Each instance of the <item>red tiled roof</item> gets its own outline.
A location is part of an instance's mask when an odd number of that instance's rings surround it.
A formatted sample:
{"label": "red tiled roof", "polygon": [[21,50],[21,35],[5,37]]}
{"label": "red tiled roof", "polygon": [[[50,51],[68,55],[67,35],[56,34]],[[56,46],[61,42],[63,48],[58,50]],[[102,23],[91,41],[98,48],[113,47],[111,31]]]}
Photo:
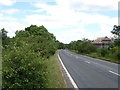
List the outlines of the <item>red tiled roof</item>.
{"label": "red tiled roof", "polygon": [[102,37],[98,38],[90,43],[95,44],[100,44],[103,43],[101,42],[105,40],[106,42],[106,40],[110,41],[111,39],[107,37]]}

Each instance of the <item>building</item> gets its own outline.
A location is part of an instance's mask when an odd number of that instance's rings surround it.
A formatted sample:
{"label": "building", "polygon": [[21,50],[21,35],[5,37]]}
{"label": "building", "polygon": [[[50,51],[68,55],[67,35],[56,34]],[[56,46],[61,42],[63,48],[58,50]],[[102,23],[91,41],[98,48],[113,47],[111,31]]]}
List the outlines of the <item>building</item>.
{"label": "building", "polygon": [[92,41],[91,43],[98,48],[109,47],[111,43],[111,39],[106,36],[107,37],[103,37],[97,38],[97,39]]}

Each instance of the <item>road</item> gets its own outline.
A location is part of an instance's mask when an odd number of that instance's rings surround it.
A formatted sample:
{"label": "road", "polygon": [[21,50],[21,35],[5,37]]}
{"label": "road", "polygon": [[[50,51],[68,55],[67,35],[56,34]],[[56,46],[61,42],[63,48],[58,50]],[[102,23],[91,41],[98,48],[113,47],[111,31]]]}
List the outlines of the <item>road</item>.
{"label": "road", "polygon": [[59,53],[59,55],[63,63],[73,79],[78,87],[81,88],[118,88],[118,77],[120,77],[120,75],[118,73],[118,64],[113,63],[106,61],[98,59],[93,58],[86,56],[74,53],[67,50],[60,50]]}

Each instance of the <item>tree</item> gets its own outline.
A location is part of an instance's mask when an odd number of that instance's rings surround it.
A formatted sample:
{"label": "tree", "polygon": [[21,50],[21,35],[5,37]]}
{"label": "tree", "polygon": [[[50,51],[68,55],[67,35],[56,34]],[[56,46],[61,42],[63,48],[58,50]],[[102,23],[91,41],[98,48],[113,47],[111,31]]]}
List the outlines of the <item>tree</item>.
{"label": "tree", "polygon": [[90,42],[90,40],[86,39],[82,39],[84,40],[79,40],[70,42],[68,46],[69,46],[69,49],[75,50],[79,52],[80,53],[89,53],[97,51],[96,50],[96,49]]}
{"label": "tree", "polygon": [[[55,40],[56,40],[55,36],[47,31],[47,29],[43,26],[30,25],[32,26],[25,28],[25,30],[22,30],[16,31],[16,35],[8,45],[8,47],[7,48],[3,48],[3,58],[2,62],[3,67],[2,70],[3,74],[2,76],[3,80],[2,87],[5,88],[45,88],[47,84],[47,76],[46,78],[47,72],[47,66],[45,62],[50,59],[47,59],[56,52],[57,48]],[[7,37],[6,34],[5,30],[3,28],[4,33],[3,34],[4,37]]]}
{"label": "tree", "polygon": [[2,36],[2,44],[4,48],[6,45],[8,45],[9,41],[9,39],[11,38],[7,37],[7,33],[9,33],[3,28],[2,30],[1,28]]}
{"label": "tree", "polygon": [[120,39],[120,26],[114,25],[113,30],[110,32],[115,35],[116,35],[117,39]]}
{"label": "tree", "polygon": [[116,46],[120,46],[120,26],[114,25],[113,30],[110,32],[115,35],[115,39],[114,44]]}
{"label": "tree", "polygon": [[60,43],[57,39],[56,41],[57,47],[59,49],[65,49],[65,44],[61,42]]}
{"label": "tree", "polygon": [[3,28],[2,30],[1,28],[2,34],[2,38],[3,40],[7,38],[7,34],[8,32]]}

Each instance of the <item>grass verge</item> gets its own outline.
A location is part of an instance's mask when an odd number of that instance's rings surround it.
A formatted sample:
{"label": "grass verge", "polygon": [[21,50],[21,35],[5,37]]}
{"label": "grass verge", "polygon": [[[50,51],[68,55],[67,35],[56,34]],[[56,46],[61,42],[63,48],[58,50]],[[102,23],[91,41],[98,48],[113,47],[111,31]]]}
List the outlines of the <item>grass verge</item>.
{"label": "grass verge", "polygon": [[65,82],[64,81],[64,77],[62,75],[61,67],[57,56],[58,52],[56,52],[55,55],[51,56],[49,60],[47,62],[47,69],[48,73],[47,77],[48,79],[48,83],[47,88],[66,88]]}
{"label": "grass verge", "polygon": [[96,54],[98,53],[93,53],[89,54],[86,54],[84,55],[88,56],[99,59],[104,60],[115,63],[119,64],[120,62],[119,60],[109,57],[101,57]]}
{"label": "grass verge", "polygon": [[116,59],[109,57],[101,57],[97,55],[99,54],[95,53],[92,53],[88,54],[80,53],[74,50],[69,50],[72,52],[77,53],[83,55],[85,55],[90,57],[99,59],[111,62],[115,63],[120,64],[120,61]]}

